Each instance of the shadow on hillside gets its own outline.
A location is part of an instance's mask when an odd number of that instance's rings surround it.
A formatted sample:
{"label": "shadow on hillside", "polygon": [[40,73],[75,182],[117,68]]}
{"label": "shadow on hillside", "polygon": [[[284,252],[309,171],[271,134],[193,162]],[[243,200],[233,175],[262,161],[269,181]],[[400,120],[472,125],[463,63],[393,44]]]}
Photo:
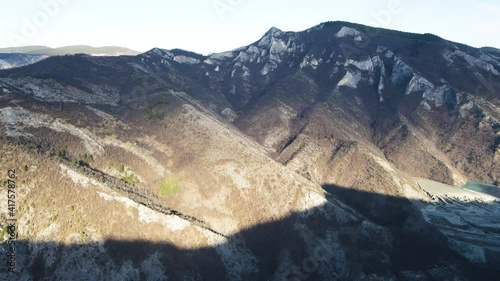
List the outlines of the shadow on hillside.
{"label": "shadow on hillside", "polygon": [[[6,245],[0,249],[0,280],[29,280],[27,273],[35,280],[157,280],[185,280],[387,280],[391,276],[398,280],[463,280],[450,277],[456,275],[465,276],[467,280],[499,280],[500,272],[494,267],[484,267],[471,264],[447,248],[447,239],[430,225],[422,222],[421,216],[407,199],[359,191],[334,185],[325,185],[328,203],[306,211],[293,214],[281,220],[254,226],[231,236],[226,242],[213,247],[194,249],[181,249],[169,243],[155,243],[141,240],[133,241],[106,240],[104,244],[96,243],[64,245],[50,242],[39,242],[17,241],[17,273],[7,273],[5,267],[7,260]],[[372,224],[362,219],[339,219],[339,214],[354,214],[349,207],[356,210],[370,221],[383,226],[365,227]],[[393,238],[386,241],[384,237],[376,236],[389,230]]]}

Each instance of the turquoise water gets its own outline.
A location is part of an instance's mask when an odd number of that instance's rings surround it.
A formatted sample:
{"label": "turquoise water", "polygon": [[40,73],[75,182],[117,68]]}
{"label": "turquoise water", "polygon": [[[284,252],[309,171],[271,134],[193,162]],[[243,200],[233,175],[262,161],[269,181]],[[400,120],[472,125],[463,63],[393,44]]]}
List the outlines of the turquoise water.
{"label": "turquoise water", "polygon": [[483,183],[479,182],[472,181],[468,181],[462,188],[469,190],[483,193],[492,196],[499,198],[500,198],[500,187]]}

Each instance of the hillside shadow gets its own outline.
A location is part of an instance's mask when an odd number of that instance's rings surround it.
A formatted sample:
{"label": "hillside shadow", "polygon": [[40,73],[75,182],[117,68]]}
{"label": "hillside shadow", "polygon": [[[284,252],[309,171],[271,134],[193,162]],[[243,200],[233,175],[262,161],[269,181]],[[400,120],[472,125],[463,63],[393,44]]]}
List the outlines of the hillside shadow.
{"label": "hillside shadow", "polygon": [[[447,239],[431,225],[424,222],[421,214],[408,199],[360,191],[334,185],[324,185],[328,202],[320,206],[301,212],[294,213],[278,221],[260,224],[232,235],[217,246],[192,249],[182,249],[170,243],[158,243],[140,240],[124,241],[109,239],[102,243],[92,242],[84,244],[60,244],[52,242],[17,241],[17,273],[6,273],[7,255],[7,243],[0,247],[0,280],[201,280],[390,280],[459,280],[452,276],[461,276],[466,280],[499,280],[500,272],[495,265],[484,266],[471,263],[447,248]],[[340,219],[340,215],[347,217],[353,214],[353,208],[366,218],[356,219]],[[392,239],[385,239],[380,233],[389,233]]]}
{"label": "hillside shadow", "polygon": [[[335,198],[352,208],[356,210],[361,214],[379,225],[389,228],[396,239],[395,246],[392,256],[395,268],[412,269],[429,267],[438,264],[448,257],[453,257],[460,260],[463,258],[455,256],[457,254],[448,248],[448,238],[433,225],[426,222],[422,214],[415,205],[422,205],[421,201],[417,202],[406,198],[390,196],[376,193],[362,191],[331,184],[327,184],[322,187],[327,193],[327,197],[330,201]],[[464,259],[462,262],[465,270],[473,275],[481,276],[481,267],[476,266],[469,264]],[[491,257],[494,261],[488,265],[494,269],[500,261],[500,256]],[[492,272],[492,280],[500,280],[500,272]],[[473,204],[480,208],[485,208],[490,203],[480,203],[476,202]]]}

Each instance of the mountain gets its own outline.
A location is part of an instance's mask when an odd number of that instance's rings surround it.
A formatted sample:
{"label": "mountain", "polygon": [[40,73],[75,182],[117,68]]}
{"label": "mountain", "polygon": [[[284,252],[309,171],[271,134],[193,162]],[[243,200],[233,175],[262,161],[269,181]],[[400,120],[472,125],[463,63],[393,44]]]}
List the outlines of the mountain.
{"label": "mountain", "polygon": [[139,54],[139,52],[127,48],[110,46],[108,47],[95,47],[85,46],[71,46],[56,48],[51,48],[43,46],[32,46],[9,48],[0,48],[0,69],[15,68],[35,63],[50,56],[72,55],[77,54],[86,54],[96,56],[115,56],[130,55],[130,56]]}
{"label": "mountain", "polygon": [[14,47],[4,48],[0,48],[0,53],[5,53],[3,54],[12,53],[18,53],[29,54],[38,50],[44,50],[51,49],[50,47],[44,46],[24,46],[22,47]]}
{"label": "mountain", "polygon": [[0,53],[0,69],[6,69],[19,67],[35,63],[42,60],[47,58],[49,56],[45,55],[41,55],[21,54],[10,53],[6,54]]}
{"label": "mountain", "polygon": [[98,47],[94,47],[83,45],[76,45],[74,46],[68,46],[56,48],[52,48],[44,46],[31,46],[8,48],[0,48],[0,53],[18,53],[40,55],[54,56],[61,55],[65,55],[84,54],[102,56],[111,56],[132,55],[136,55],[140,53],[138,52],[127,48],[114,46]]}
{"label": "mountain", "polygon": [[[179,49],[167,50],[156,48],[138,56],[99,57],[87,55],[53,56],[23,67],[0,71],[1,166],[18,171],[18,272],[13,275],[1,271],[2,280],[48,279],[108,280],[498,280],[500,256],[500,199],[495,196],[500,181],[500,59],[490,52],[446,40],[431,34],[412,34],[343,22],[327,22],[301,32],[285,32],[273,27],[258,42],[230,51],[206,56]],[[0,255],[1,263],[6,264],[7,255]],[[8,190],[2,188],[0,197],[5,198]]]}

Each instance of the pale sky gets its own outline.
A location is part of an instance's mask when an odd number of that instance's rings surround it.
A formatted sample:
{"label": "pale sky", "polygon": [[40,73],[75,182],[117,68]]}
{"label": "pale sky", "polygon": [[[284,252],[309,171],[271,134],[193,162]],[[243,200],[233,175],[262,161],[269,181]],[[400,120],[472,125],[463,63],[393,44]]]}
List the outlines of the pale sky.
{"label": "pale sky", "polygon": [[0,47],[7,47],[31,45],[43,45],[51,47],[58,47],[70,45],[82,45],[101,46],[116,45],[144,51],[157,47],[168,49],[180,48],[204,54],[226,51],[249,44],[259,39],[272,25],[286,31],[301,31],[326,21],[340,20],[417,33],[433,33],[446,39],[467,44],[475,47],[490,46],[500,48],[500,0],[422,0],[418,1],[410,0],[299,0],[185,0],[181,1],[165,0],[143,0],[139,1],[117,0],[0,0]]}

